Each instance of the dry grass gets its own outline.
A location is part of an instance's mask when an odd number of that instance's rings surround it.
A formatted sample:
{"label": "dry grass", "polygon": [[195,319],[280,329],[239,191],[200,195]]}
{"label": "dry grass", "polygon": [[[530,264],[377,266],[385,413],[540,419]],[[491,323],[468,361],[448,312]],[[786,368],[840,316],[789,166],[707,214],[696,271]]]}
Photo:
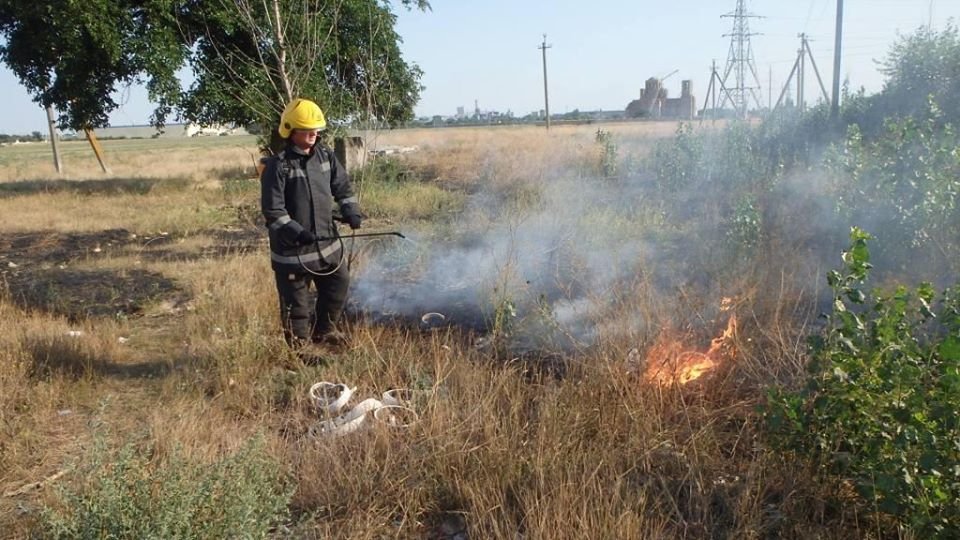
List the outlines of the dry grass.
{"label": "dry grass", "polygon": [[[252,172],[256,159],[256,139],[251,136],[238,137],[213,137],[209,138],[104,140],[102,145],[111,174],[105,176],[88,144],[84,141],[70,141],[62,143],[62,155],[66,178],[73,180],[100,180],[104,178],[186,178],[209,179],[212,173],[225,169],[245,169]],[[0,182],[58,179],[53,162],[50,146],[45,143],[32,143],[24,145],[0,148]]]}
{"label": "dry grass", "polygon": [[[169,279],[176,287],[159,298],[143,298],[136,313],[113,317],[73,318],[46,305],[17,301],[17,289],[0,296],[0,490],[8,492],[62,470],[72,471],[56,483],[77,488],[85,484],[72,470],[89,457],[90,440],[100,437],[113,449],[132,441],[157,465],[178,451],[195,463],[209,463],[236,450],[258,432],[264,436],[268,453],[285,469],[296,488],[291,502],[292,518],[276,536],[327,538],[452,538],[463,532],[471,538],[848,538],[858,529],[830,530],[837,519],[816,484],[763,448],[754,408],[761,400],[760,382],[798,364],[802,331],[798,294],[784,285],[778,294],[743,298],[738,306],[743,320],[736,359],[705,381],[685,387],[657,387],[626,371],[627,350],[649,345],[656,336],[630,326],[605,328],[599,344],[571,357],[563,380],[539,373],[534,363],[508,362],[474,346],[470,334],[454,330],[427,332],[355,321],[351,326],[353,346],[321,366],[304,366],[286,350],[278,333],[276,297],[260,233],[239,209],[256,203],[256,189],[224,190],[222,182],[247,166],[249,140],[242,149],[223,137],[196,147],[159,141],[106,143],[118,186],[131,179],[157,179],[149,188],[85,193],[75,189],[0,191],[0,235],[20,246],[37,283],[43,283],[64,253],[76,270],[97,271],[107,283],[136,268]],[[546,137],[532,128],[400,131],[377,134],[374,145],[417,144],[421,149],[406,161],[439,189],[459,191],[483,181],[522,194],[516,184],[537,186],[556,170],[581,166],[592,157],[595,126],[557,128]],[[365,397],[396,387],[416,388],[421,421],[409,430],[377,429],[349,437],[319,441],[305,436],[317,417],[305,394],[311,383],[321,380],[349,382]],[[62,504],[52,485],[0,500],[0,529],[13,538],[37,533],[40,506]],[[634,314],[666,322],[677,307],[641,280],[615,307],[628,322]],[[0,174],[7,182],[44,180],[52,171],[29,169],[20,159],[39,162],[41,153],[12,155],[0,148]],[[609,125],[625,145],[641,146],[676,129],[668,124]],[[105,230],[122,228],[139,236],[94,254],[88,244]],[[98,174],[68,145],[69,182],[97,181]],[[60,240],[17,244],[18,235],[40,232]],[[0,259],[6,282],[31,283],[13,276],[8,259]],[[84,287],[60,293],[83,298]],[[399,221],[430,217],[403,213]]]}

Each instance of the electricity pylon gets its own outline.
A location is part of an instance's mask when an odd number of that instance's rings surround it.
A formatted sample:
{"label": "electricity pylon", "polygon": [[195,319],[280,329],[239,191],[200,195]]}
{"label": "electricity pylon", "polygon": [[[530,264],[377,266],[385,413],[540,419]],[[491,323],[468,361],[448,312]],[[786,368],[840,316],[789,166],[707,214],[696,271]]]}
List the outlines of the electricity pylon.
{"label": "electricity pylon", "polygon": [[[727,90],[721,108],[729,102],[739,117],[745,118],[751,104],[760,109],[761,103],[760,93],[761,87],[758,75],[750,38],[757,34],[750,31],[749,19],[760,17],[746,11],[746,0],[738,0],[735,11],[721,16],[723,18],[733,18],[734,22],[732,32],[723,36],[731,38],[728,57],[722,81]],[[733,81],[729,80],[732,74]]]}

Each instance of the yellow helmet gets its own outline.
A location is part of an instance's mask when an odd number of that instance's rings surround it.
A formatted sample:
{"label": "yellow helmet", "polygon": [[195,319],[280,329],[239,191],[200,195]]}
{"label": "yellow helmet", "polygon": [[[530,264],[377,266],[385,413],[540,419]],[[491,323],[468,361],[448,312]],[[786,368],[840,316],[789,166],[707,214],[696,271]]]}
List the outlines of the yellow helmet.
{"label": "yellow helmet", "polygon": [[308,130],[319,129],[324,129],[326,126],[326,122],[323,112],[317,104],[312,101],[301,98],[297,98],[290,102],[285,108],[282,114],[278,130],[281,137],[285,139],[289,137],[293,129],[304,129]]}

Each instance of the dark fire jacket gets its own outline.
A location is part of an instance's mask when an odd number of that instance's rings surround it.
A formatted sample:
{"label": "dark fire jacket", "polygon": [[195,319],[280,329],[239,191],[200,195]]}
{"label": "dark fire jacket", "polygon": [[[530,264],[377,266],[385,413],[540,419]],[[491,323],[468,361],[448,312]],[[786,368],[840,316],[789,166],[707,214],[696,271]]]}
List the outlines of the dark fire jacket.
{"label": "dark fire jacket", "polygon": [[[340,164],[331,150],[318,144],[309,155],[299,148],[291,145],[278,154],[264,159],[264,168],[261,174],[261,207],[268,230],[272,267],[276,272],[291,273],[303,272],[303,265],[312,271],[321,271],[338,262],[342,254],[340,242],[332,239],[338,237],[333,217],[334,203],[339,204],[343,213],[348,213],[348,206],[358,204],[353,188],[345,168]],[[296,238],[305,228],[319,237],[329,239],[319,241],[319,252],[316,245],[298,247]]]}

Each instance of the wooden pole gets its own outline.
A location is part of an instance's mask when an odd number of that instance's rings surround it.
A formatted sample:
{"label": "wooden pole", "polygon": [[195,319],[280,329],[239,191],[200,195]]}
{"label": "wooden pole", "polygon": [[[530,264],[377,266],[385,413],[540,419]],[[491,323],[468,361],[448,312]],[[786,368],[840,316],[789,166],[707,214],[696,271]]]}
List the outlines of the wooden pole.
{"label": "wooden pole", "polygon": [[54,164],[58,175],[63,175],[63,169],[62,160],[60,152],[58,135],[55,121],[52,106],[45,107],[50,137],[54,158]]}
{"label": "wooden pole", "polygon": [[95,154],[103,172],[109,174],[110,170],[105,162],[103,150],[92,129],[86,127],[84,130],[86,137],[92,148]]}

